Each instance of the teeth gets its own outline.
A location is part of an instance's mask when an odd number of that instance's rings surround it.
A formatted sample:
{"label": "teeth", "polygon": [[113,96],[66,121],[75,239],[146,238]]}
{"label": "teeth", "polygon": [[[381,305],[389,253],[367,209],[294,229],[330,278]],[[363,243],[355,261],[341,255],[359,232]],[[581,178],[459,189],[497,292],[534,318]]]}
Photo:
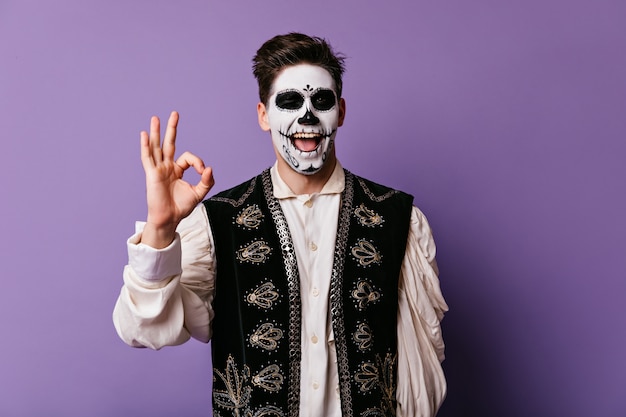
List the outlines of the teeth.
{"label": "teeth", "polygon": [[313,139],[321,137],[322,136],[318,133],[310,132],[299,132],[294,134],[291,136],[295,139]]}

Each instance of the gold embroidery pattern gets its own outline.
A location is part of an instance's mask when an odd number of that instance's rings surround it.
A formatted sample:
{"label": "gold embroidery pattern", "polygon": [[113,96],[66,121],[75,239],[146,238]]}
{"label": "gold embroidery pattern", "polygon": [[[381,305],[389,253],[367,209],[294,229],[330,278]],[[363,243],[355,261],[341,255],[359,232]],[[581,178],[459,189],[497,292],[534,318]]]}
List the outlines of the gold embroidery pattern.
{"label": "gold embroidery pattern", "polygon": [[384,218],[372,210],[368,208],[362,203],[354,211],[355,215],[360,224],[367,227],[372,227],[381,226],[384,222]]}
{"label": "gold embroidery pattern", "polygon": [[227,198],[223,197],[212,197],[211,200],[217,201],[230,204],[234,207],[238,207],[242,205],[254,190],[256,182],[256,180],[252,180],[248,188],[244,194],[237,200]]}
{"label": "gold embroidery pattern", "polygon": [[283,375],[281,374],[279,366],[276,364],[272,364],[263,369],[252,378],[252,382],[255,386],[260,387],[265,390],[271,392],[276,392],[280,390],[282,386],[284,379]]}
{"label": "gold embroidery pattern", "polygon": [[269,246],[266,242],[262,240],[258,240],[251,243],[249,245],[238,250],[236,254],[237,258],[240,262],[246,262],[254,264],[259,264],[263,263],[267,260],[268,256],[271,252],[271,248]]}
{"label": "gold embroidery pattern", "polygon": [[280,339],[283,337],[283,331],[277,327],[270,323],[264,323],[259,326],[252,334],[249,338],[249,341],[252,346],[258,347],[268,351],[273,351],[278,348]]}
{"label": "gold embroidery pattern", "polygon": [[382,400],[379,408],[371,408],[361,413],[361,417],[388,416],[396,416],[395,397],[396,388],[394,374],[394,368],[397,357],[388,352],[383,360],[380,355],[376,355],[376,366],[370,362],[365,362],[361,364],[361,371],[356,373],[354,377],[355,381],[360,385],[359,389],[363,394],[368,393],[376,388],[380,389],[382,393]]}
{"label": "gold embroidery pattern", "polygon": [[[248,366],[244,365],[243,370],[239,372],[232,356],[228,355],[226,371],[223,373],[214,368],[214,373],[219,377],[225,386],[225,390],[213,389],[213,398],[216,405],[228,410],[232,410],[234,415],[244,415],[246,409],[250,400],[252,388],[247,383],[250,376],[250,372]],[[214,387],[216,381],[214,376]]]}
{"label": "gold embroidery pattern", "polygon": [[355,258],[360,266],[367,267],[373,264],[380,264],[382,259],[382,255],[378,252],[375,246],[370,242],[361,238],[351,250],[351,253]]}
{"label": "gold embroidery pattern", "polygon": [[362,363],[360,367],[361,371],[356,373],[354,378],[357,384],[360,384],[359,390],[363,393],[369,392],[376,387],[378,382],[379,376],[377,367],[373,363],[369,362],[364,362],[366,363]]}
{"label": "gold embroidery pattern", "polygon": [[382,377],[380,382],[382,393],[382,402],[381,407],[384,414],[395,416],[396,414],[396,386],[394,368],[398,356],[387,353],[383,361],[378,354],[377,357],[378,366],[382,369]]}
{"label": "gold embroidery pattern", "polygon": [[382,296],[380,292],[372,285],[368,282],[362,280],[357,283],[357,288],[352,291],[353,296],[357,302],[357,306],[360,310],[364,310],[371,303],[376,303]]}
{"label": "gold embroidery pattern", "polygon": [[397,193],[398,193],[398,191],[393,189],[382,195],[378,196],[375,195],[367,186],[364,181],[360,178],[358,178],[358,181],[363,190],[369,198],[373,201],[377,202],[381,202],[387,199]]}
{"label": "gold embroidery pattern", "polygon": [[[269,405],[262,406],[254,410],[250,408],[250,404],[252,393],[252,388],[249,383],[250,377],[250,371],[248,366],[244,365],[242,370],[239,371],[233,357],[229,355],[225,372],[214,369],[214,374],[218,376],[225,388],[224,391],[216,388],[218,382],[214,375],[214,380],[213,399],[216,406],[227,410],[231,416],[246,417],[285,417],[285,413],[279,408],[275,406]],[[252,378],[252,382],[256,385],[264,388],[263,384],[256,384],[255,381],[258,377],[260,381],[267,380],[268,376],[273,375],[273,366],[279,367],[276,365],[271,365],[263,370]],[[214,407],[213,414],[216,417],[222,417],[222,412]],[[282,375],[280,375],[280,381],[276,390],[280,389],[280,384],[282,384]],[[268,387],[273,387],[270,383]]]}
{"label": "gold embroidery pattern", "polygon": [[279,299],[279,295],[275,288],[274,284],[270,282],[265,282],[255,289],[250,293],[246,297],[246,301],[250,304],[256,305],[257,307],[265,309],[270,309],[273,307],[273,303]]}
{"label": "gold embroidery pattern", "polygon": [[236,216],[235,221],[237,225],[245,227],[249,229],[254,229],[258,228],[262,221],[264,217],[258,205],[254,204],[249,206],[244,209]]}
{"label": "gold embroidery pattern", "polygon": [[373,335],[370,326],[366,323],[361,323],[357,326],[357,330],[353,334],[353,339],[357,346],[359,350],[363,352],[367,351],[372,347],[373,341]]}

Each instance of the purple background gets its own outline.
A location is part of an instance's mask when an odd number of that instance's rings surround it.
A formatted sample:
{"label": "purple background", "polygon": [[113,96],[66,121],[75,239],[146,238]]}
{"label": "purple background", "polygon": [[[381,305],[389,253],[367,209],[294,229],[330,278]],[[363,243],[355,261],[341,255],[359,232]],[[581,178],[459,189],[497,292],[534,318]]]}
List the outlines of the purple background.
{"label": "purple background", "polygon": [[368,2],[363,0],[319,1],[171,1],[1,0],[0,5],[0,105],[1,169],[0,416],[209,416],[209,346],[196,342],[156,352],[129,348],[117,338],[110,318],[126,260],[125,240],[145,213],[143,174],[139,159],[139,130],[147,128],[152,113],[165,118],[173,108],[182,113],[178,150],[190,149],[214,167],[218,191],[244,180],[273,163],[270,137],[258,128],[255,109],[257,94],[249,60],[263,41],[276,34],[295,30],[325,37],[349,57],[345,85],[348,118],[338,134],[337,147],[342,164],[356,173],[412,193],[432,224],[438,244],[442,287],[451,309],[443,322],[449,394],[439,416],[626,416],[626,190],[626,3],[621,1],[513,0]]}

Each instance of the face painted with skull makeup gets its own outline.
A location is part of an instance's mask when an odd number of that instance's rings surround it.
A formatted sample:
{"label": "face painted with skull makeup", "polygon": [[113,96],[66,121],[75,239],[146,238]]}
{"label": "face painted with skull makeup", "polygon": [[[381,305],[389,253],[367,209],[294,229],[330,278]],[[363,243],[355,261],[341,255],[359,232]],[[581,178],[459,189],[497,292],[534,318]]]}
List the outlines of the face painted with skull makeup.
{"label": "face painted with skull makeup", "polygon": [[274,80],[266,111],[266,125],[261,124],[264,129],[270,130],[274,147],[291,168],[300,174],[309,175],[317,173],[328,159],[334,159],[334,140],[337,128],[343,123],[343,105],[336,96],[334,80],[328,71],[318,66],[307,64],[300,64],[285,68]]}

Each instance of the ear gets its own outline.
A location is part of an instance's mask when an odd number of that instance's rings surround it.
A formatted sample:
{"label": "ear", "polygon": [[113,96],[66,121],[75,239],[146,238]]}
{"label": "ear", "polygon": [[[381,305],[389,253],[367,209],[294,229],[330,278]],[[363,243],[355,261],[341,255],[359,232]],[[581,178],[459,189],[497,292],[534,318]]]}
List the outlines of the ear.
{"label": "ear", "polygon": [[260,126],[263,131],[268,131],[270,130],[270,126],[268,121],[268,117],[266,107],[263,102],[259,102],[257,105],[258,122]]}
{"label": "ear", "polygon": [[346,110],[346,104],[344,98],[340,98],[339,103],[339,113],[338,126],[342,126],[344,121]]}

